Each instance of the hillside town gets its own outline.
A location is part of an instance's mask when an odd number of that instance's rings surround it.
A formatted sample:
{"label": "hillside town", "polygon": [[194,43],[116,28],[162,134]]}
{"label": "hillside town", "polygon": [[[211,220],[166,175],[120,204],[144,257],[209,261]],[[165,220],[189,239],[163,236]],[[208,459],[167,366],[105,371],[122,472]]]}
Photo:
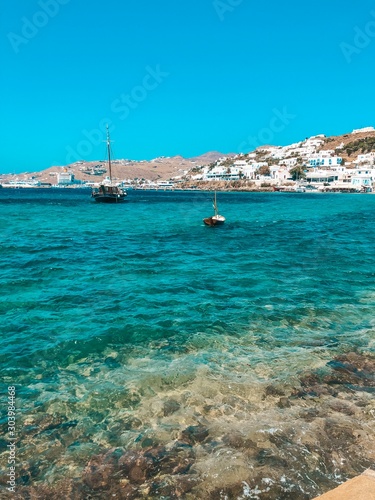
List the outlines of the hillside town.
{"label": "hillside town", "polygon": [[[375,187],[375,127],[366,127],[338,137],[327,137],[322,134],[310,137],[300,142],[284,146],[264,145],[251,152],[226,155],[218,153],[208,153],[200,157],[187,159],[180,157],[162,157],[149,161],[114,160],[113,165],[116,183],[123,187],[131,189],[213,189],[257,191],[290,191],[305,192],[309,191],[332,192],[373,192]],[[52,167],[46,171],[16,175],[3,175],[0,179],[0,184],[4,187],[84,187],[91,188],[97,186],[107,174],[106,161],[93,162],[79,161],[64,167]]]}
{"label": "hillside town", "polygon": [[326,192],[332,191],[353,192],[372,192],[375,185],[375,130],[372,126],[352,131],[341,138],[349,139],[333,146],[329,145],[335,142],[335,138],[328,138],[324,135],[317,135],[300,142],[286,146],[264,146],[251,153],[235,155],[231,158],[222,158],[208,166],[194,169],[195,173],[190,177],[195,181],[230,181],[235,188],[237,181],[248,182],[259,188],[271,187],[275,190],[288,191],[299,191],[314,190]]}

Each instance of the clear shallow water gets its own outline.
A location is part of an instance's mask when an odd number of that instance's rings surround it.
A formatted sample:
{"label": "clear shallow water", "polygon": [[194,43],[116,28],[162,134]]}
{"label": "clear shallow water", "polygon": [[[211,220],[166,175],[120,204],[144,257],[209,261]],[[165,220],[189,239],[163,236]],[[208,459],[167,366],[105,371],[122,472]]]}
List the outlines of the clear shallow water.
{"label": "clear shallow water", "polygon": [[[189,426],[204,426],[208,436],[201,440],[188,439],[194,458],[191,468],[183,474],[195,481],[192,491],[185,490],[186,498],[221,498],[281,498],[310,498],[370,465],[374,457],[364,446],[356,456],[355,466],[348,465],[349,457],[328,455],[319,439],[328,418],[362,431],[364,441],[375,436],[371,415],[375,408],[372,391],[339,386],[338,394],[320,394],[285,403],[301,385],[307,374],[330,375],[330,361],[352,350],[367,359],[374,355],[375,252],[375,195],[251,193],[218,193],[219,207],[228,220],[223,228],[206,228],[201,219],[211,214],[211,194],[196,192],[129,192],[129,203],[112,206],[92,203],[88,190],[0,190],[0,195],[0,269],[2,334],[0,361],[4,386],[16,385],[19,429],[18,455],[22,471],[18,488],[57,484],[64,477],[87,489],[69,495],[82,499],[88,490],[105,499],[104,486],[95,488],[87,477],[87,464],[93,456],[111,448],[142,450],[164,445],[169,452]],[[332,410],[332,400],[357,404],[353,412]],[[143,498],[148,479],[132,483],[135,498]],[[318,451],[307,450],[316,460],[306,459],[305,438],[318,443]],[[150,498],[175,498],[160,490],[149,489]],[[300,417],[305,408],[318,412],[310,423]],[[283,485],[272,497],[274,484]],[[244,444],[232,444],[234,435]],[[281,432],[278,441],[269,437]],[[154,473],[153,484],[161,479]]]}

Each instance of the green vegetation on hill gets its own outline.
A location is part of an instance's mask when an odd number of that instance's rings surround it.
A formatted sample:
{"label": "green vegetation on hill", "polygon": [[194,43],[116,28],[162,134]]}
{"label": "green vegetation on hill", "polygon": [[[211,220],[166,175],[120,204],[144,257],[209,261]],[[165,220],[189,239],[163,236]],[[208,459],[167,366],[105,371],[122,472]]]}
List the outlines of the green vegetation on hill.
{"label": "green vegetation on hill", "polygon": [[375,150],[375,137],[367,137],[351,142],[341,149],[346,152],[348,156],[352,156],[355,153],[360,154],[365,154],[371,152]]}

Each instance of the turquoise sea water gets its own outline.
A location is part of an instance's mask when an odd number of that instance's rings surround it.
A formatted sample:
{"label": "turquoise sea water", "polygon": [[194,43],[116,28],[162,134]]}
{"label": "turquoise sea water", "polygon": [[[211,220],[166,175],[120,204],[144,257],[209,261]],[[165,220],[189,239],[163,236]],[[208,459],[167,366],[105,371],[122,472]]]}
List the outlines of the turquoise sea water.
{"label": "turquoise sea water", "polygon": [[[219,210],[228,218],[224,227],[206,228],[201,219],[212,214],[211,194],[200,192],[157,192],[131,191],[126,204],[106,205],[92,203],[88,190],[1,190],[0,195],[0,287],[1,337],[0,360],[4,395],[11,384],[17,391],[17,487],[21,497],[34,489],[52,499],[61,480],[72,485],[68,498],[108,498],[109,488],[124,488],[117,498],[311,498],[370,466],[375,457],[366,443],[374,438],[373,372],[366,386],[353,368],[358,384],[329,380],[338,357],[352,353],[371,364],[374,356],[375,254],[375,195],[259,193],[218,193]],[[115,447],[121,453],[161,448],[169,458],[180,441],[189,447],[190,466],[185,471],[155,470],[138,479],[113,467],[99,484],[92,478],[100,472],[86,469],[91,459]],[[354,430],[333,449],[330,427]],[[319,388],[301,397],[297,394],[307,377],[315,377]],[[2,459],[6,459],[6,418],[2,418]],[[170,485],[181,484],[182,475],[191,485],[178,494]],[[190,436],[197,430],[203,433],[198,439]],[[361,437],[351,438],[356,429]]]}

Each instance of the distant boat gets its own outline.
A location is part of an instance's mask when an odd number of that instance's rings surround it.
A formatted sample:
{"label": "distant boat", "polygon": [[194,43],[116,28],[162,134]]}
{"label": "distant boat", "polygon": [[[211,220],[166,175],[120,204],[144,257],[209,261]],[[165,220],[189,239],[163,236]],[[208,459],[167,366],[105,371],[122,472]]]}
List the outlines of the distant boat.
{"label": "distant boat", "polygon": [[226,220],[224,216],[220,215],[219,216],[217,203],[216,190],[215,193],[213,203],[214,212],[215,212],[213,216],[206,218],[203,219],[204,223],[208,226],[214,226],[223,225],[225,221]]}
{"label": "distant boat", "polygon": [[107,124],[107,143],[108,165],[109,177],[101,183],[100,187],[93,188],[91,196],[93,197],[96,202],[105,203],[117,203],[121,202],[126,201],[127,193],[124,189],[114,184],[112,180],[111,163],[111,156],[110,139],[109,130]]}

